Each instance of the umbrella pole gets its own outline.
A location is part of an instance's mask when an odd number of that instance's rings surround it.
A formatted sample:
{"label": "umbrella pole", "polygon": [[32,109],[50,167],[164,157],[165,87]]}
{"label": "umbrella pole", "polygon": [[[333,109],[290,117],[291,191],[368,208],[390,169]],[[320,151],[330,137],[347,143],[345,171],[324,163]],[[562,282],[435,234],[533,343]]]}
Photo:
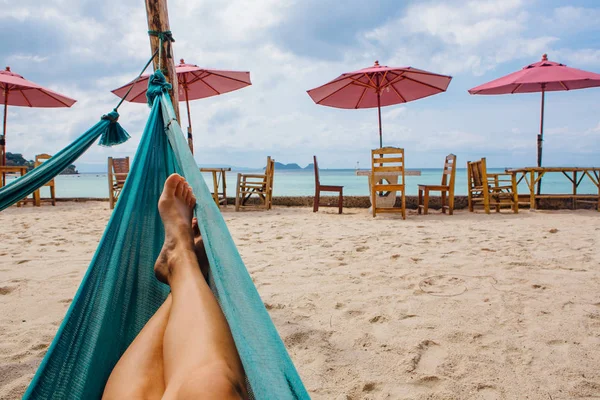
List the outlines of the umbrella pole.
{"label": "umbrella pole", "polygon": [[380,96],[379,79],[379,75],[377,75],[377,96],[378,114],[379,130],[380,148],[382,148],[382,130],[381,113]]}
{"label": "umbrella pole", "polygon": [[187,131],[188,135],[188,143],[191,153],[194,154],[193,143],[192,127],[191,118],[190,108],[188,94],[188,89],[187,84],[184,84],[184,89],[185,93],[186,103],[188,122],[188,127]]}
{"label": "umbrella pole", "polygon": [[[3,129],[3,134],[0,140],[0,144],[2,151],[2,166],[6,166],[7,161],[6,160],[6,133],[7,119],[8,97],[9,93],[8,91],[8,87],[5,87],[4,94],[4,106]],[[1,180],[2,179],[0,187],[3,187],[6,183],[6,175],[3,171]]]}
{"label": "umbrella pole", "polygon": [[[537,139],[537,148],[538,152],[537,157],[537,167],[541,167],[542,163],[543,135],[544,115],[545,99],[545,84],[542,84],[541,104],[540,127],[540,132]],[[537,185],[537,194],[539,195],[541,192],[541,178],[540,178]]]}

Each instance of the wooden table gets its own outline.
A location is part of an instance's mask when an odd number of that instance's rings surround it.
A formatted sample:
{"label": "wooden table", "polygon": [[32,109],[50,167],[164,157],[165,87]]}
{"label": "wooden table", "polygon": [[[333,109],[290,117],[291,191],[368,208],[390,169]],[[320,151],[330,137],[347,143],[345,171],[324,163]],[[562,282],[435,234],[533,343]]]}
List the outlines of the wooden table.
{"label": "wooden table", "polygon": [[[394,206],[396,199],[396,192],[394,191],[392,192],[388,192],[381,195],[377,196],[377,201],[378,207],[386,208]],[[385,180],[390,184],[397,184],[400,173],[396,172],[381,172],[376,174],[377,178]],[[367,170],[357,170],[356,173],[357,176],[367,176],[369,179],[369,193],[371,193],[371,169]],[[421,170],[405,170],[404,173],[405,176],[421,176]],[[368,197],[371,199],[371,196]]]}
{"label": "wooden table", "polygon": [[[525,168],[507,169],[506,172],[514,175],[517,179],[517,184],[524,180],[529,188],[530,196],[529,204],[531,209],[536,209],[536,200],[540,199],[557,198],[563,198],[572,199],[573,204],[573,208],[576,208],[576,202],[597,203],[598,210],[600,213],[600,167],[523,167]],[[572,194],[536,194],[536,187],[546,173],[560,173],[566,177],[572,184]],[[593,184],[598,188],[598,194],[578,194],[577,191],[579,185],[586,176],[590,179]]]}
{"label": "wooden table", "polygon": [[[27,173],[27,169],[29,169],[25,166],[0,166],[0,176],[1,174],[0,183],[0,188],[1,188],[6,185],[6,174],[11,173],[17,173],[21,176],[25,175]],[[18,208],[21,206],[21,201],[16,202]],[[34,205],[35,203],[35,195],[34,197]]]}
{"label": "wooden table", "polygon": [[5,186],[6,182],[6,176],[4,176],[8,173],[19,173],[21,177],[27,173],[27,167],[25,166],[0,166],[0,174],[2,175],[2,179],[0,181],[0,187],[1,187]]}
{"label": "wooden table", "polygon": [[[222,203],[225,207],[227,206],[226,183],[226,172],[231,171],[231,168],[200,168],[200,172],[208,172],[212,173],[213,185],[213,190],[212,194],[215,202],[219,207]],[[219,185],[222,181],[222,193],[219,192]],[[222,197],[220,198],[220,194]]]}

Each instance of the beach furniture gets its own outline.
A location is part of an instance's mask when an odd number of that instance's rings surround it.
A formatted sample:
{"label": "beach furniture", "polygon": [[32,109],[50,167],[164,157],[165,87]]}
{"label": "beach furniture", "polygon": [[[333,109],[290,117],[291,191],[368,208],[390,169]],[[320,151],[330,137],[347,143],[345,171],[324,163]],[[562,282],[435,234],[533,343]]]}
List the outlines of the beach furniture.
{"label": "beach furniture", "polygon": [[[222,168],[200,168],[200,172],[208,172],[212,174],[213,186],[213,193],[212,191],[213,198],[217,206],[224,205],[226,208],[227,204],[226,183],[226,172],[231,171],[231,167],[224,167]],[[219,186],[221,186],[222,190],[220,193]]]}
{"label": "beach furniture", "polygon": [[[541,61],[525,66],[520,70],[468,90],[471,95],[493,95],[523,93],[541,92],[541,108],[539,133],[537,137],[537,166],[542,167],[542,154],[544,119],[545,93],[553,91],[569,91],[600,86],[600,74],[572,68],[560,63],[548,60],[547,54],[543,54]],[[541,176],[537,183],[537,195],[541,194]]]}
{"label": "beach furniture", "polygon": [[[453,154],[449,154],[445,159],[441,183],[440,185],[428,185],[418,184],[418,213],[428,214],[429,192],[432,191],[439,191],[441,196],[442,213],[445,213],[447,208],[449,215],[453,215],[454,201],[454,191],[456,167],[456,156]],[[448,204],[446,204],[446,200],[448,200]]]}
{"label": "beach furniture", "polygon": [[[343,201],[343,186],[321,185],[319,175],[318,164],[316,155],[313,157],[314,161],[315,183],[315,194],[313,204],[313,212],[318,212],[319,206],[326,207],[338,207],[340,215],[342,213]],[[320,204],[320,192],[337,192],[339,195],[338,200],[338,204],[336,205]]]}
{"label": "beach furniture", "polygon": [[[49,187],[50,193],[50,198],[41,198],[41,189],[35,190],[33,194],[33,201],[35,206],[41,206],[41,202],[51,202],[54,207],[56,204],[55,181],[53,178],[42,186]],[[42,154],[36,155],[34,163],[35,168],[39,167],[44,161],[50,159],[52,156],[46,153]]]}
{"label": "beach furniture", "polygon": [[[0,72],[0,91],[2,94],[4,107],[3,128],[2,136],[0,134],[0,166],[6,166],[6,154],[7,122],[8,106],[37,107],[41,107],[45,108],[52,107],[70,107],[77,101],[63,95],[41,86],[25,79],[20,75],[15,73],[7,66],[5,70]],[[0,170],[2,182],[2,186],[6,185],[6,172]]]}
{"label": "beach furniture", "polygon": [[[529,200],[521,203],[530,205],[530,209],[536,209],[538,199],[571,199],[573,209],[576,209],[578,203],[586,203],[595,204],[600,213],[600,167],[525,167],[523,168],[507,169],[506,172],[512,174],[515,178],[518,184],[524,181],[529,190]],[[571,182],[572,186],[572,194],[564,193],[546,193],[536,192],[536,186],[545,174],[554,174],[558,177],[563,176]],[[597,193],[578,193],[579,184],[587,177],[596,188]]]}
{"label": "beach furniture", "polygon": [[109,195],[110,209],[114,209],[114,206],[117,201],[122,190],[127,177],[129,173],[130,166],[129,157],[119,158],[108,157],[108,175]]}
{"label": "beach furniture", "polygon": [[493,205],[498,213],[502,207],[510,206],[514,213],[518,213],[518,198],[516,178],[514,174],[500,173],[487,174],[486,163],[486,159],[482,158],[481,160],[467,163],[468,185],[468,203],[469,211],[474,212],[474,205],[482,205],[486,213],[490,214],[490,207]]}
{"label": "beach furniture", "polygon": [[[184,59],[180,59],[180,63],[174,67],[177,78],[180,95],[184,95],[178,100],[186,103],[188,126],[187,131],[188,145],[193,154],[193,140],[191,116],[189,101],[215,96],[237,90],[251,85],[250,76],[250,72],[240,71],[218,70],[202,68],[196,65],[185,63]],[[148,85],[149,73],[138,79],[112,91],[117,96],[131,102],[147,104],[146,95]]]}
{"label": "beach furniture", "polygon": [[[249,207],[254,208],[261,208],[266,210],[270,210],[272,205],[273,178],[274,176],[274,165],[275,161],[270,157],[267,157],[267,163],[264,174],[248,174],[238,173],[237,177],[236,196],[235,209],[238,211],[243,208]],[[247,202],[253,195],[259,199],[259,205],[247,205]]]}
{"label": "beach furniture", "polygon": [[[405,178],[405,166],[404,149],[392,147],[385,147],[372,150],[372,163],[370,183],[371,185],[371,195],[372,213],[374,218],[378,213],[401,213],[403,219],[406,218]],[[386,196],[391,192],[400,192],[401,198],[401,207],[396,207],[392,204],[380,205],[376,199],[380,196]],[[378,176],[379,173],[393,173],[397,177],[397,181],[391,182],[387,177]]]}
{"label": "beach furniture", "polygon": [[307,91],[312,100],[317,104],[336,108],[351,109],[378,108],[379,138],[380,147],[383,147],[382,140],[382,130],[381,107],[404,103],[445,92],[453,77],[442,75],[411,67],[390,67],[381,65],[376,60],[372,66],[343,74],[333,80],[318,87]]}

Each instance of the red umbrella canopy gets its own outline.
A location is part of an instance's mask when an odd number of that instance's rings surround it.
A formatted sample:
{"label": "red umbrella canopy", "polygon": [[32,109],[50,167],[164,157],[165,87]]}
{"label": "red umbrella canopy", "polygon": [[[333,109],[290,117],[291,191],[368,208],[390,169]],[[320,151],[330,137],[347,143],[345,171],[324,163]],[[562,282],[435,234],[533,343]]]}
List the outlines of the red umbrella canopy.
{"label": "red umbrella canopy", "polygon": [[2,103],[6,105],[46,108],[61,107],[70,107],[77,101],[34,83],[11,71],[9,66],[5,70],[0,72],[0,90],[3,97]]}
{"label": "red umbrella canopy", "polygon": [[376,60],[374,66],[343,74],[337,78],[321,86],[307,91],[309,96],[318,104],[332,107],[350,109],[371,108],[409,102],[446,91],[452,78],[449,76],[437,74],[411,67],[394,67],[380,66]]}
{"label": "red umbrella canopy", "polygon": [[541,61],[525,66],[521,70],[473,88],[469,90],[469,94],[480,94],[489,95],[557,91],[573,90],[600,86],[600,74],[569,67],[560,63],[549,61],[546,54],[544,54]]}
{"label": "red umbrella canopy", "polygon": [[452,77],[433,73],[411,67],[394,67],[380,66],[376,60],[373,66],[356,71],[342,74],[337,78],[319,87],[306,91],[315,103],[332,107],[348,109],[371,108],[378,107],[380,147],[382,147],[381,107],[395,104],[404,103],[437,94],[446,91]]}
{"label": "red umbrella canopy", "polygon": [[[543,54],[541,61],[525,66],[521,70],[468,90],[470,94],[492,95],[507,94],[541,92],[540,132],[537,139],[537,146],[538,150],[537,161],[538,166],[542,166],[542,157],[545,92],[552,91],[566,91],[600,86],[600,74],[569,67],[560,63],[548,61],[547,54]],[[538,195],[540,186],[538,182]]]}
{"label": "red umbrella canopy", "polygon": [[[178,78],[179,96],[179,101],[194,100],[214,96],[237,90],[245,87],[251,85],[250,72],[205,69],[192,64],[186,64],[182,58],[180,64],[176,66],[176,73]],[[125,100],[132,102],[145,103],[147,98],[145,96],[148,85],[148,81],[149,75],[143,75],[137,82]],[[127,92],[133,83],[133,81],[111,92],[122,98]]]}

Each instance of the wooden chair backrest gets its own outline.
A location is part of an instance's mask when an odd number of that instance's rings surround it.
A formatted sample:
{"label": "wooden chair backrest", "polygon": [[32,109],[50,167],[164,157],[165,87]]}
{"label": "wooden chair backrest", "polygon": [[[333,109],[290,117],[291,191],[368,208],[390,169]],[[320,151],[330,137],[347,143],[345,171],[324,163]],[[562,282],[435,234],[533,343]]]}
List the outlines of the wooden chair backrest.
{"label": "wooden chair backrest", "polygon": [[454,187],[456,170],[456,157],[453,153],[446,156],[442,177],[441,185],[444,186]]}
{"label": "wooden chair backrest", "polygon": [[273,185],[274,167],[275,160],[268,156],[267,159],[267,164],[265,172],[265,174],[267,178],[267,188],[268,190],[272,190]]}
{"label": "wooden chair backrest", "polygon": [[373,175],[380,172],[394,172],[399,174],[398,184],[402,186],[405,182],[405,167],[404,148],[386,147],[383,148],[375,149],[372,150],[372,173]]}
{"label": "wooden chair backrest", "polygon": [[317,159],[316,155],[313,156],[314,162],[314,167],[315,179],[315,183],[316,187],[319,187],[320,185],[319,173]]}
{"label": "wooden chair backrest", "polygon": [[50,159],[52,156],[48,154],[44,153],[43,153],[35,156],[34,168],[40,165],[46,160]]}
{"label": "wooden chair backrest", "polygon": [[[114,174],[120,174],[129,173],[130,166],[129,163],[129,156],[124,158],[112,158],[112,169]],[[114,177],[117,185],[123,185],[126,179],[126,176],[122,175],[115,175]]]}
{"label": "wooden chair backrest", "polygon": [[468,162],[467,166],[468,170],[469,186],[471,188],[483,188],[487,184],[486,165],[486,159],[482,158],[481,160],[473,162]]}

